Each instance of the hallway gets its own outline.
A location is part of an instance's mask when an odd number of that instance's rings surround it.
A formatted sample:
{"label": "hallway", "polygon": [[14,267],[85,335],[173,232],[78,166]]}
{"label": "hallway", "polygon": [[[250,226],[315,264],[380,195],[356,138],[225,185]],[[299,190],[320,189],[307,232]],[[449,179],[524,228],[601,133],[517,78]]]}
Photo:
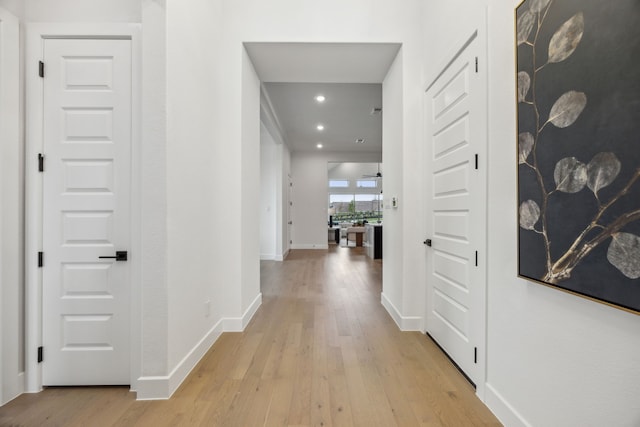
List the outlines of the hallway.
{"label": "hallway", "polygon": [[328,251],[299,250],[291,252],[285,262],[261,262],[263,304],[244,333],[224,333],[170,400],[138,402],[124,387],[50,388],[39,394],[24,394],[0,409],[0,426],[178,426],[352,426],[500,426],[499,422],[475,396],[472,388],[431,341],[419,332],[400,332],[380,303],[382,264],[366,257],[362,248],[342,248],[333,244]]}

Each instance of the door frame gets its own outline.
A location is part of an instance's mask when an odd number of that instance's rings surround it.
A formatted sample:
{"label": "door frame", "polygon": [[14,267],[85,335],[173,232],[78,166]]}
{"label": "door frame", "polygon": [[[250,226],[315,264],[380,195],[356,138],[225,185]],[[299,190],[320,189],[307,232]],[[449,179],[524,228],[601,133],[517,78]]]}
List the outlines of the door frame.
{"label": "door frame", "polygon": [[[34,393],[42,390],[42,367],[37,361],[38,347],[42,345],[42,272],[37,265],[37,253],[42,250],[43,220],[43,176],[37,170],[37,159],[43,148],[43,82],[36,71],[44,51],[44,41],[48,39],[112,39],[131,40],[132,90],[131,201],[131,253],[141,254],[141,158],[142,154],[141,139],[141,24],[117,24],[111,23],[89,24],[61,24],[38,23],[27,25],[26,32],[25,75],[26,92],[25,99],[26,140],[25,155],[25,333],[25,391]],[[131,342],[130,385],[132,390],[137,390],[137,381],[141,373],[141,302],[141,281],[142,275],[140,257],[133,256],[130,261],[131,309]]]}
{"label": "door frame", "polygon": [[[488,104],[489,89],[488,68],[487,11],[485,7],[483,14],[465,31],[465,36],[449,47],[446,54],[430,76],[423,87],[423,141],[425,141],[428,133],[426,127],[426,93],[449,67],[475,39],[478,43],[478,59],[482,72],[481,76],[484,87],[480,88],[484,100],[480,101],[485,105],[484,113],[484,144],[479,151],[479,165],[481,169],[481,176],[485,183],[485,196],[481,229],[478,233],[482,240],[477,244],[478,253],[478,269],[477,274],[482,277],[484,286],[481,295],[478,309],[482,311],[479,315],[485,322],[478,328],[479,334],[478,341],[483,346],[478,351],[479,376],[476,380],[476,394],[484,403],[486,391],[488,350],[487,323],[487,297],[488,289],[487,266],[487,237],[488,182],[489,127],[488,122],[489,117]],[[423,170],[422,177],[422,192],[425,196],[422,201],[423,217],[429,222],[430,218],[427,196],[429,190],[426,185],[428,171]],[[428,333],[429,289],[425,288],[424,301],[424,312],[422,332]],[[425,287],[429,278],[431,258],[426,255],[422,273]],[[422,148],[422,154],[423,158],[428,155],[426,143]],[[427,221],[422,226],[426,231]]]}
{"label": "door frame", "polygon": [[[20,145],[20,73],[20,21],[9,11],[0,7],[0,140],[2,144],[0,148],[0,161],[12,163],[10,167],[2,169],[0,179],[0,207],[11,206],[11,212],[0,212],[0,387],[0,406],[23,392],[23,378],[20,365],[22,350],[15,344],[20,342],[21,311],[19,306],[22,283],[20,277],[22,254],[13,256],[15,249],[20,247],[21,234],[19,227],[21,189],[19,160],[21,160]],[[6,257],[11,257],[8,263]]]}

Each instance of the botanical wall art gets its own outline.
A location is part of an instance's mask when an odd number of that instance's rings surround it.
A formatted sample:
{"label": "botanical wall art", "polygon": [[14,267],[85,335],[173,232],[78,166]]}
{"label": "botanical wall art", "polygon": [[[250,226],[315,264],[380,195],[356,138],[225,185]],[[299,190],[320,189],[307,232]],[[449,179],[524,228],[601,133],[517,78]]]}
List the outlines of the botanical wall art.
{"label": "botanical wall art", "polygon": [[640,312],[640,24],[640,2],[635,0],[526,0],[516,10],[517,71],[518,155],[519,275],[636,312]]}

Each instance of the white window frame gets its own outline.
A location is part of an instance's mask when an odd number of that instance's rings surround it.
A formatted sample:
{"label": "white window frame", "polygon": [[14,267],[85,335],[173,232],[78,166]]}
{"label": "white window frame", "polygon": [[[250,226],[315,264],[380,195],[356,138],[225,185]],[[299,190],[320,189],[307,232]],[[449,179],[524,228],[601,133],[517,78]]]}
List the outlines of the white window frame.
{"label": "white window frame", "polygon": [[[328,187],[333,189],[337,188],[341,188],[344,189],[349,188],[351,184],[350,180],[342,179],[330,179],[328,182]],[[344,183],[343,182],[347,184],[345,185],[332,185],[332,183],[338,183],[336,182]]]}
{"label": "white window frame", "polygon": [[[356,181],[356,188],[374,189],[378,188],[378,181],[375,179],[360,179]],[[364,183],[373,183],[373,185],[372,186],[366,185],[361,185]]]}

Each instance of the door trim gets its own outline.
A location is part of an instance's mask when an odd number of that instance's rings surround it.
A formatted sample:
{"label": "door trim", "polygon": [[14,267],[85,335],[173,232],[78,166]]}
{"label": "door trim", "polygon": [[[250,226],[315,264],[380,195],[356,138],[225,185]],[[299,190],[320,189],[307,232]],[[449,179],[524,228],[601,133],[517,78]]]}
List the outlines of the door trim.
{"label": "door trim", "polygon": [[[26,32],[25,74],[26,92],[25,204],[25,392],[38,392],[42,390],[42,370],[37,361],[38,347],[42,345],[42,274],[37,265],[37,252],[42,250],[43,223],[42,218],[42,202],[43,194],[42,177],[37,168],[37,157],[43,148],[43,83],[37,72],[37,65],[43,56],[45,39],[131,39],[132,77],[132,135],[131,160],[131,254],[141,254],[141,141],[141,24],[56,24],[39,23],[27,25]],[[131,256],[131,287],[131,389],[136,390],[141,371],[141,301],[141,268],[140,257]]]}
{"label": "door trim", "polygon": [[[482,15],[466,30],[466,36],[460,39],[449,47],[447,53],[423,85],[423,96],[429,90],[438,79],[471,43],[477,39],[478,43],[478,58],[480,63],[484,87],[480,88],[485,108],[484,126],[485,140],[480,155],[485,158],[480,163],[482,170],[481,176],[484,181],[486,190],[481,230],[478,231],[481,238],[478,248],[481,254],[479,258],[477,274],[483,278],[484,287],[480,300],[479,315],[484,321],[479,330],[478,342],[483,345],[478,350],[479,375],[476,381],[476,394],[484,403],[486,391],[488,346],[487,335],[487,298],[488,286],[486,262],[487,258],[487,219],[488,197],[488,146],[489,136],[488,121],[489,117],[488,106],[489,82],[488,84],[487,9],[485,8]],[[422,333],[428,333],[428,290],[425,290],[423,329]],[[428,188],[423,188],[421,193],[425,195],[422,206],[424,214],[423,218],[427,219],[429,214],[426,197]],[[422,273],[425,285],[429,275],[429,259],[423,265],[424,269]],[[423,139],[427,136],[425,115],[427,110],[423,100]],[[422,185],[425,186],[427,170],[424,170],[422,178]],[[422,151],[423,156],[427,155],[426,151]]]}
{"label": "door trim", "polygon": [[2,168],[0,180],[0,207],[11,207],[10,211],[0,212],[0,290],[0,406],[22,393],[24,383],[20,364],[22,349],[18,348],[21,318],[19,304],[22,284],[20,275],[22,259],[22,254],[14,256],[15,250],[20,247],[21,232],[19,228],[21,212],[20,201],[22,191],[21,186],[19,162],[22,156],[20,148],[20,115],[19,111],[20,99],[19,87],[20,57],[19,53],[20,33],[18,18],[6,9],[0,8],[0,142],[0,161],[6,166]]}

